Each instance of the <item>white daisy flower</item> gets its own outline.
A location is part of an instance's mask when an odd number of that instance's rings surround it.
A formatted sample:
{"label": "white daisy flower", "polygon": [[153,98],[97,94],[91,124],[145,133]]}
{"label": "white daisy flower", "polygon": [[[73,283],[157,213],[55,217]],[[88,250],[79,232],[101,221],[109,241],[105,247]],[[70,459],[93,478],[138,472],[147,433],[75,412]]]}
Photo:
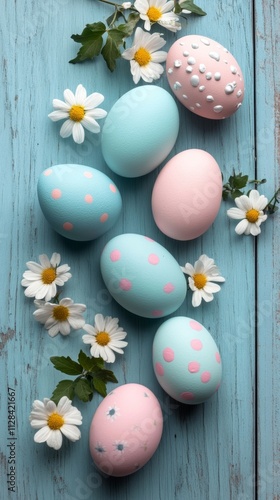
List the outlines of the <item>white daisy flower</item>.
{"label": "white daisy flower", "polygon": [[115,355],[113,351],[123,354],[122,348],[127,346],[127,342],[122,340],[128,335],[122,328],[118,326],[119,321],[118,318],[113,318],[109,316],[104,318],[103,314],[95,314],[95,325],[84,324],[83,328],[87,333],[87,335],[83,335],[82,339],[85,344],[91,344],[91,348],[90,351],[92,356],[97,358],[102,357],[105,362],[112,363],[115,361]]}
{"label": "white daisy flower", "polygon": [[103,102],[104,98],[102,94],[96,92],[91,94],[88,96],[85,88],[80,84],[79,84],[74,95],[72,91],[67,88],[64,92],[64,96],[65,102],[58,99],[53,99],[53,106],[56,110],[50,113],[48,116],[52,121],[58,121],[62,119],[66,119],[60,130],[60,134],[62,138],[67,138],[72,134],[74,141],[79,144],[84,142],[85,135],[84,128],[93,133],[100,133],[100,127],[96,120],[106,117],[107,111],[96,107]]}
{"label": "white daisy flower", "polygon": [[189,275],[188,282],[190,287],[193,292],[192,300],[192,304],[195,308],[200,305],[203,298],[207,302],[213,301],[213,294],[221,290],[220,286],[213,282],[225,282],[225,278],[221,276],[218,268],[215,264],[213,259],[210,258],[205,255],[201,255],[199,259],[195,263],[193,267],[190,263],[186,263],[184,267],[180,267],[184,273]]}
{"label": "white daisy flower", "polygon": [[46,397],[43,401],[37,400],[34,401],[31,413],[29,418],[31,426],[36,429],[39,429],[34,436],[34,441],[37,443],[41,443],[46,442],[48,446],[57,450],[61,448],[62,444],[62,434],[73,442],[80,439],[81,433],[77,426],[82,424],[82,416],[80,412],[76,407],[72,406],[72,402],[64,395],[60,400],[57,405],[51,400]]}
{"label": "white daisy flower", "polygon": [[167,52],[157,50],[164,46],[166,42],[159,33],[150,34],[145,32],[138,26],[135,31],[133,46],[122,53],[123,58],[130,61],[131,74],[132,74],[134,83],[137,84],[141,78],[146,82],[150,83],[155,80],[159,79],[164,70],[160,63],[165,61],[167,56]]}
{"label": "white daisy flower", "polygon": [[135,9],[140,13],[140,18],[145,21],[144,26],[145,30],[150,31],[152,24],[157,23],[169,30],[173,32],[176,32],[181,29],[181,25],[178,16],[173,12],[174,6],[174,1],[172,0],[168,1],[164,0],[136,0],[134,4]]}
{"label": "white daisy flower", "polygon": [[36,320],[43,324],[48,331],[49,335],[53,337],[60,333],[64,336],[70,334],[71,328],[75,330],[81,329],[84,325],[85,321],[82,315],[86,309],[85,304],[75,304],[73,300],[69,298],[64,298],[57,303],[59,304],[35,300],[34,303],[37,309],[33,314]]}
{"label": "white daisy flower", "polygon": [[260,195],[257,190],[250,190],[249,196],[243,195],[239,197],[235,198],[236,207],[227,210],[227,214],[230,218],[235,219],[243,219],[236,225],[235,232],[239,235],[243,234],[256,236],[261,233],[260,225],[267,219],[267,215],[263,211],[268,203],[268,199],[264,195]]}
{"label": "white daisy flower", "polygon": [[132,3],[130,2],[123,2],[122,5],[123,8],[126,9],[130,9],[132,5]]}
{"label": "white daisy flower", "polygon": [[72,275],[69,273],[70,267],[66,264],[59,266],[61,258],[59,253],[53,253],[50,261],[46,254],[39,255],[40,264],[32,261],[27,262],[26,264],[29,270],[25,271],[21,283],[22,286],[27,287],[24,292],[27,297],[34,297],[37,299],[44,299],[47,301],[51,300],[57,293],[57,286],[63,286]]}

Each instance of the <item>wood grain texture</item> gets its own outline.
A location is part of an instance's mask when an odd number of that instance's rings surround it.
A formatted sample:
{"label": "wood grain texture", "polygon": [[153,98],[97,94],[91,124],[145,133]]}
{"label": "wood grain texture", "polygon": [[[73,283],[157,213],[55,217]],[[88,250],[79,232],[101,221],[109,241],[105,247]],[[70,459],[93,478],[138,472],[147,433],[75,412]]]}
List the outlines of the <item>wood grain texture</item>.
{"label": "wood grain texture", "polygon": [[[279,313],[280,297],[279,251],[280,243],[280,218],[278,213],[273,222],[269,222],[264,229],[263,237],[258,242],[257,275],[258,288],[257,315],[257,323],[258,335],[257,339],[258,351],[257,369],[258,405],[258,473],[255,479],[258,487],[259,499],[280,499],[280,433],[279,426],[280,418],[279,365],[280,317]],[[266,191],[273,194],[275,186],[279,186],[280,178],[279,162],[280,158],[280,138],[279,134],[280,118],[280,82],[279,59],[279,45],[280,11],[278,2],[269,3],[258,1],[256,5],[256,121],[257,145],[257,171],[259,178],[267,178]]]}
{"label": "wood grain texture", "polygon": [[[110,74],[102,59],[74,66],[67,63],[75,56],[78,46],[70,38],[71,34],[80,32],[86,23],[107,18],[112,9],[94,0],[9,1],[5,0],[0,42],[2,59],[1,90],[1,222],[2,292],[0,296],[0,373],[1,383],[0,474],[4,499],[33,500],[141,499],[153,500],[243,500],[280,499],[279,447],[279,217],[266,223],[257,244],[252,237],[238,237],[234,231],[235,222],[226,218],[226,209],[232,205],[223,203],[214,225],[201,237],[189,243],[177,242],[166,237],[158,230],[152,218],[150,200],[153,185],[161,167],[147,176],[137,179],[122,179],[110,171],[102,159],[99,136],[89,135],[81,146],[59,137],[59,126],[47,119],[53,97],[61,98],[66,87],[73,89],[81,82],[89,92],[100,91],[105,95],[104,108],[108,111],[120,96],[134,87],[127,62],[118,60],[116,73]],[[51,339],[32,317],[32,302],[24,297],[20,281],[27,260],[37,260],[39,254],[59,251],[64,262],[69,263],[73,277],[65,287],[65,293],[77,301],[87,304],[86,320],[91,323],[96,312],[119,317],[120,323],[128,333],[128,346],[123,357],[118,357],[113,369],[120,383],[137,382],[148,386],[160,400],[164,417],[164,434],[157,453],[145,467],[132,476],[116,479],[104,476],[93,466],[88,447],[88,429],[94,412],[101,400],[97,395],[89,405],[76,402],[83,414],[82,439],[74,444],[65,441],[59,453],[33,442],[34,432],[27,421],[33,400],[48,397],[62,376],[52,368],[48,358],[54,355],[76,356],[82,345],[80,332],[74,332],[68,337]],[[126,312],[108,295],[99,270],[99,257],[105,243],[114,236],[126,232],[137,232],[150,236],[167,248],[181,264],[195,261],[203,252],[215,259],[227,281],[213,302],[196,309],[191,307],[191,292],[175,315],[187,315],[203,323],[217,341],[223,360],[223,383],[217,395],[203,405],[192,407],[178,404],[163,392],[152,373],[151,352],[153,337],[162,320],[146,320]],[[201,34],[217,40],[231,51],[241,66],[246,84],[246,96],[241,111],[224,122],[210,122],[193,115],[179,104],[180,132],[178,140],[169,157],[188,148],[201,148],[214,155],[226,179],[235,167],[255,177],[255,150],[257,154],[257,176],[268,178],[267,188],[272,192],[277,184],[279,157],[279,82],[278,59],[279,5],[258,0],[254,3],[237,0],[212,1],[201,0],[199,4],[209,13],[205,18],[190,18],[180,34]],[[122,193],[124,209],[120,220],[110,232],[92,243],[80,244],[66,240],[54,233],[45,220],[38,205],[36,190],[38,176],[45,167],[61,163],[80,163],[100,169],[114,180]],[[9,455],[7,386],[16,390],[16,493],[9,492],[6,481]],[[166,33],[167,48],[175,41],[176,35]],[[169,91],[166,77],[155,83]]]}

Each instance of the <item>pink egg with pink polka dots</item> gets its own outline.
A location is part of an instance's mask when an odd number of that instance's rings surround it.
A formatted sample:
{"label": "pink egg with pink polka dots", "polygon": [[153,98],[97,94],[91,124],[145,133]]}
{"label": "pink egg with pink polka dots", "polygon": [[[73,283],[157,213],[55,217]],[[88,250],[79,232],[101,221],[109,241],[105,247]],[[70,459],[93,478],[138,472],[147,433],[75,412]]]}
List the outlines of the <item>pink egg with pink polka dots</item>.
{"label": "pink egg with pink polka dots", "polygon": [[155,336],[153,344],[153,365],[155,374],[158,381],[162,388],[173,398],[179,402],[192,405],[201,403],[205,401],[217,392],[221,382],[222,370],[221,357],[217,346],[212,336],[204,326],[195,320],[187,317],[173,317],[162,324],[158,329]]}
{"label": "pink egg with pink polka dots", "polygon": [[43,214],[55,231],[67,238],[78,241],[87,241],[95,239],[109,230],[116,222],[120,214],[122,206],[122,201],[121,196],[113,181],[100,171],[84,165],[69,164],[55,165],[43,171],[39,178],[37,188],[39,201]]}

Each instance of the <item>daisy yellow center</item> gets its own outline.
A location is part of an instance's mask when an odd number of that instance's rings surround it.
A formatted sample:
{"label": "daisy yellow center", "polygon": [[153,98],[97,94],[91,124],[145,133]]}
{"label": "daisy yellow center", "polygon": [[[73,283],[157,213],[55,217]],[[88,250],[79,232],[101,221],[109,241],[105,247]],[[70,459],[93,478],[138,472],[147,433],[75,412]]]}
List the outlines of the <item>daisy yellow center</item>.
{"label": "daisy yellow center", "polygon": [[69,111],[69,115],[71,120],[77,122],[79,122],[84,118],[85,114],[85,110],[83,106],[79,105],[73,105]]}
{"label": "daisy yellow center", "polygon": [[146,66],[151,60],[151,55],[149,51],[142,47],[141,47],[135,52],[134,56],[134,60],[140,65],[138,66]]}
{"label": "daisy yellow center", "polygon": [[203,289],[207,282],[207,278],[206,275],[202,274],[195,274],[193,275],[194,285],[195,285],[197,289]]}
{"label": "daisy yellow center", "polygon": [[48,425],[51,430],[59,430],[64,424],[64,419],[60,414],[56,413],[52,413],[48,418],[48,422],[47,420]]}
{"label": "daisy yellow center", "polygon": [[157,7],[153,7],[153,6],[148,9],[147,14],[148,17],[151,22],[156,22],[161,18],[162,14],[162,12]]}
{"label": "daisy yellow center", "polygon": [[250,223],[254,223],[258,220],[259,216],[259,211],[255,209],[250,209],[246,214],[246,218]]}
{"label": "daisy yellow center", "polygon": [[53,308],[53,310],[52,315],[54,319],[61,322],[66,321],[69,316],[69,309],[66,307],[62,305],[58,305]]}
{"label": "daisy yellow center", "polygon": [[52,267],[51,267],[43,270],[41,276],[42,282],[46,285],[48,285],[52,283],[56,278],[56,269]]}
{"label": "daisy yellow center", "polygon": [[97,333],[96,337],[96,341],[99,345],[104,346],[106,346],[110,341],[110,337],[108,333],[104,331],[100,331],[102,332]]}

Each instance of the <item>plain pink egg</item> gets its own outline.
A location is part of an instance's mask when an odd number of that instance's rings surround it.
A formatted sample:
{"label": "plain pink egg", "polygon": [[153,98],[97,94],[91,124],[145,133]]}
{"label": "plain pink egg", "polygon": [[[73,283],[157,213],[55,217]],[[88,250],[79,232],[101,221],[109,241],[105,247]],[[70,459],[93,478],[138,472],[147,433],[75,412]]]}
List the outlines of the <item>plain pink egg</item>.
{"label": "plain pink egg", "polygon": [[210,154],[205,151],[197,149],[191,149],[182,152],[175,156],[164,166],[156,180],[152,194],[152,209],[155,222],[161,231],[168,236],[174,239],[184,241],[195,239],[207,231],[214,221],[218,213],[222,197],[222,177],[220,169],[216,161]]}
{"label": "plain pink egg", "polygon": [[213,119],[221,119],[226,118],[233,114],[241,107],[244,95],[244,82],[241,70],[237,62],[231,53],[219,43],[209,38],[197,35],[188,35],[177,40],[171,47],[168,53],[166,64],[166,71],[169,84],[174,94],[183,105],[194,113],[203,117]]}

